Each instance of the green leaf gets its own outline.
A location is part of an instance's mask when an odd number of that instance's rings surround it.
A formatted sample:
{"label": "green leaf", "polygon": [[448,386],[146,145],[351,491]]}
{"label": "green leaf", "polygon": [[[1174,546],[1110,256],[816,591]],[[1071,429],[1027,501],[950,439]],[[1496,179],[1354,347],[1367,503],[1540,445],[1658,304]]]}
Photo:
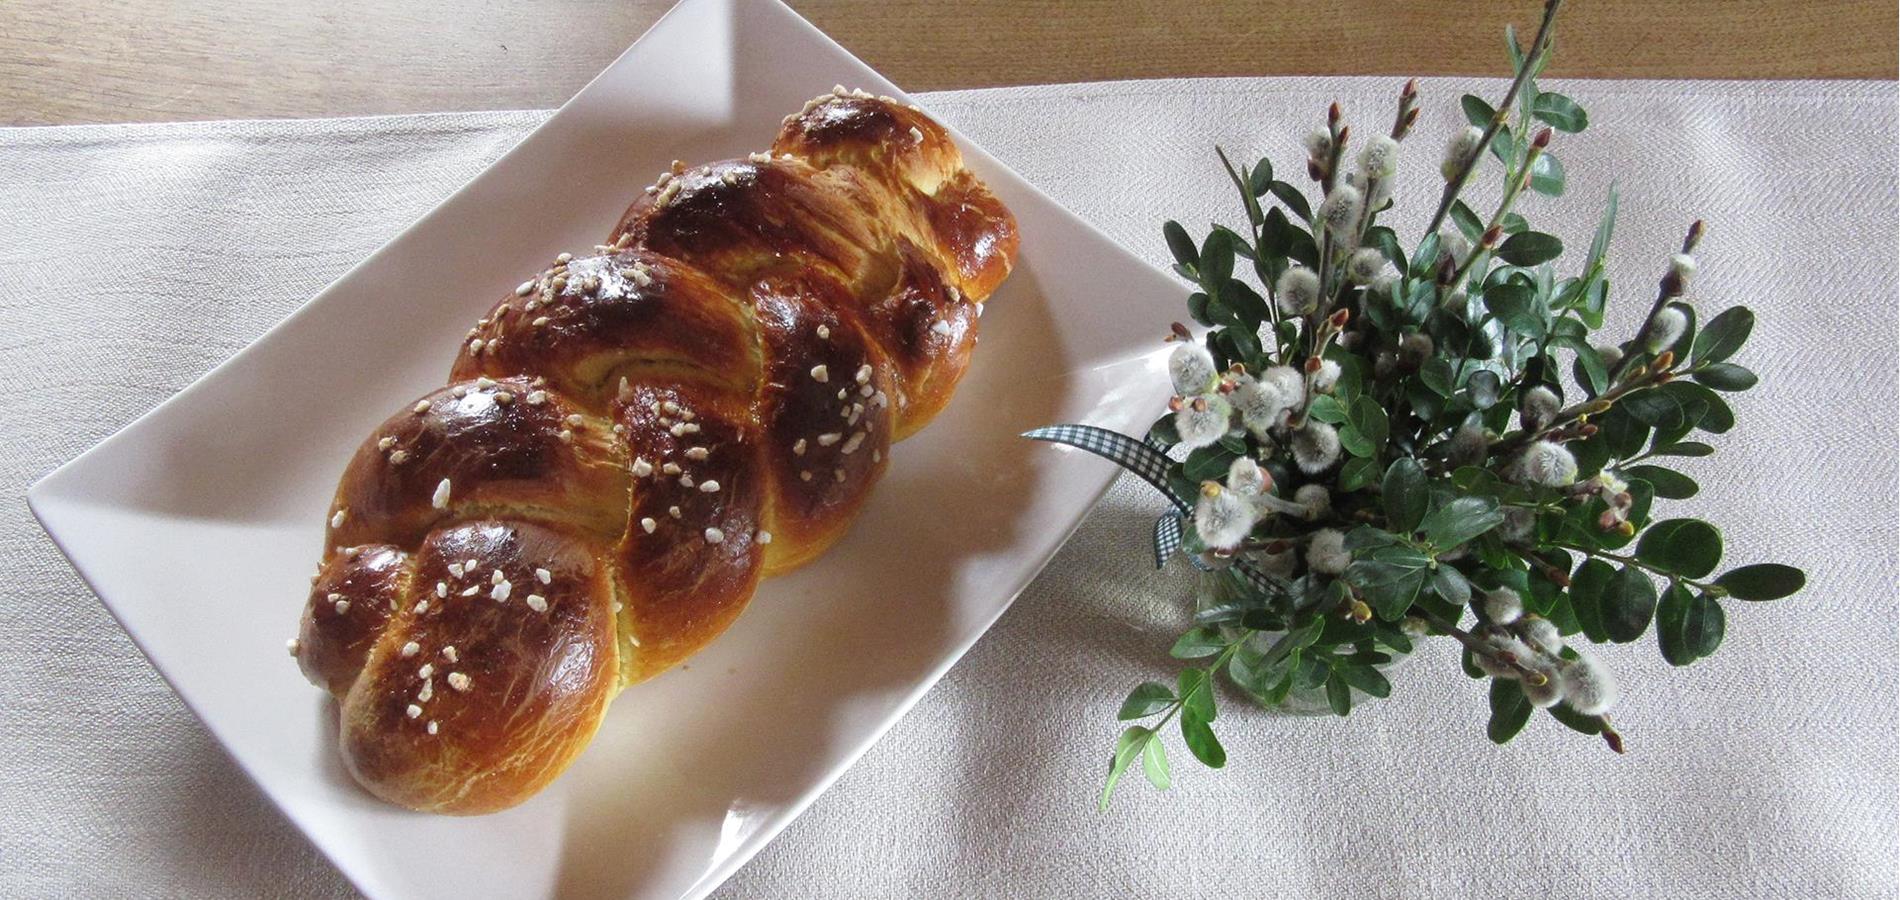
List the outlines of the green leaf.
{"label": "green leaf", "polygon": [[1251,191],[1247,180],[1248,176],[1234,167],[1218,144],[1215,148],[1217,155],[1230,177],[1236,189],[1241,195],[1250,223],[1257,226],[1263,222],[1263,215],[1255,194]]}
{"label": "green leaf", "polygon": [[1223,479],[1228,472],[1234,459],[1240,455],[1228,447],[1218,444],[1196,449],[1188,455],[1183,468],[1184,476],[1197,485],[1202,481]]}
{"label": "green leaf", "polygon": [[1513,265],[1530,267],[1555,259],[1563,253],[1563,244],[1557,237],[1539,232],[1523,231],[1506,239],[1497,251],[1498,257]]}
{"label": "green leaf", "polygon": [[1705,457],[1713,454],[1714,448],[1706,443],[1681,441],[1662,445],[1652,448],[1651,453],[1657,456],[1690,457]]}
{"label": "green leaf", "polygon": [[1207,294],[1198,291],[1190,294],[1187,300],[1188,310],[1191,318],[1198,323],[1208,327],[1216,324],[1212,312],[1209,307],[1211,301]]}
{"label": "green leaf", "polygon": [[1628,468],[1622,471],[1623,476],[1648,482],[1655,490],[1655,496],[1667,499],[1686,499],[1695,495],[1699,489],[1697,483],[1688,476],[1659,466],[1642,465]]}
{"label": "green leaf", "polygon": [[1377,451],[1371,440],[1349,423],[1338,428],[1338,436],[1341,446],[1351,456],[1362,459],[1370,463],[1374,462],[1371,458]]}
{"label": "green leaf", "polygon": [[1239,279],[1229,278],[1222,284],[1221,293],[1222,304],[1234,312],[1249,333],[1256,332],[1269,316],[1268,303],[1252,287]]}
{"label": "green leaf", "polygon": [[1177,695],[1182,698],[1184,710],[1191,710],[1205,720],[1211,722],[1217,718],[1217,710],[1210,675],[1206,670],[1189,668],[1181,671],[1177,684]]}
{"label": "green leaf", "polygon": [[1201,246],[1199,271],[1203,287],[1210,295],[1217,296],[1221,285],[1231,276],[1234,263],[1234,245],[1232,233],[1217,228],[1209,234]]}
{"label": "green leaf", "polygon": [[1673,393],[1652,388],[1637,391],[1626,396],[1619,401],[1619,405],[1632,417],[1661,431],[1672,431],[1685,427],[1689,424],[1686,411]]}
{"label": "green leaf", "polygon": [[1699,383],[1717,390],[1734,392],[1747,390],[1755,386],[1758,382],[1757,376],[1747,368],[1731,363],[1714,363],[1693,372],[1692,377]]}
{"label": "green leaf", "polygon": [[1695,428],[1708,432],[1718,434],[1726,433],[1734,427],[1735,421],[1733,410],[1722,397],[1708,387],[1685,380],[1676,380],[1662,386],[1659,390],[1674,398],[1686,410],[1695,410],[1696,414],[1688,418]]}
{"label": "green leaf", "polygon": [[1578,340],[1570,344],[1575,353],[1574,373],[1578,382],[1586,387],[1592,397],[1600,395],[1609,387],[1610,382],[1608,369],[1594,349],[1585,342]]}
{"label": "green leaf", "polygon": [[1471,601],[1471,585],[1462,572],[1448,564],[1441,564],[1433,572],[1431,583],[1434,592],[1447,603],[1463,607]]}
{"label": "green leaf", "polygon": [[1693,356],[1697,363],[1722,362],[1740,350],[1752,331],[1755,316],[1747,307],[1736,306],[1723,311],[1705,325],[1695,338]]}
{"label": "green leaf", "polygon": [[1425,539],[1434,546],[1446,550],[1456,547],[1501,524],[1504,518],[1494,497],[1464,496],[1455,499],[1429,514],[1421,524]]}
{"label": "green leaf", "polygon": [[[1594,420],[1600,429],[1598,437],[1602,439],[1610,449],[1613,456],[1620,458],[1632,456],[1640,452],[1650,436],[1650,427],[1633,416],[1624,403],[1620,402],[1608,412]],[[1634,398],[1642,394],[1629,395]]]}
{"label": "green leaf", "polygon": [[1149,681],[1137,686],[1127,697],[1121,707],[1117,717],[1121,720],[1129,720],[1141,718],[1161,712],[1174,703],[1174,694],[1162,683]]}
{"label": "green leaf", "polygon": [[1560,703],[1547,709],[1552,716],[1567,727],[1580,733],[1591,735],[1601,734],[1602,722],[1598,716],[1588,716],[1578,712],[1565,703]]}
{"label": "green leaf", "polygon": [[1441,397],[1450,397],[1456,390],[1454,363],[1448,357],[1438,356],[1426,361],[1419,373],[1419,379],[1427,387]]}
{"label": "green leaf", "polygon": [[1248,181],[1249,190],[1257,198],[1267,193],[1272,182],[1273,169],[1269,158],[1262,157],[1256,164],[1249,176]]}
{"label": "green leaf", "polygon": [[1270,192],[1303,221],[1311,222],[1312,215],[1309,203],[1296,186],[1283,181],[1274,181],[1269,185]]}
{"label": "green leaf", "polygon": [[1468,122],[1472,125],[1482,129],[1489,127],[1496,115],[1495,108],[1482,98],[1471,94],[1466,94],[1461,97],[1460,103]]}
{"label": "green leaf", "polygon": [[1597,272],[1603,259],[1607,253],[1613,236],[1614,226],[1619,204],[1619,194],[1617,185],[1613,182],[1609,189],[1604,211],[1594,235],[1586,260],[1584,268],[1585,274]]}
{"label": "green leaf", "polygon": [[1373,697],[1382,699],[1389,696],[1391,688],[1389,680],[1373,666],[1338,662],[1333,665],[1334,673],[1349,685]]}
{"label": "green leaf", "polygon": [[1482,297],[1485,307],[1509,329],[1518,334],[1540,339],[1549,331],[1550,313],[1547,306],[1540,300],[1534,287],[1518,278],[1485,287]]}
{"label": "green leaf", "polygon": [[1359,588],[1374,611],[1382,619],[1389,621],[1398,620],[1408,610],[1427,579],[1429,572],[1425,567],[1380,560],[1356,560],[1348,568],[1344,577]]}
{"label": "green leaf", "polygon": [[1164,223],[1163,230],[1169,248],[1176,261],[1184,266],[1197,267],[1199,262],[1199,253],[1196,246],[1183,227],[1176,221],[1170,220]]}
{"label": "green leaf", "polygon": [[1528,221],[1520,214],[1511,212],[1505,214],[1500,221],[1501,230],[1508,235],[1513,235],[1526,232],[1529,228]]}
{"label": "green leaf", "polygon": [[1665,660],[1675,666],[1687,666],[1696,660],[1695,654],[1684,645],[1684,628],[1689,608],[1695,599],[1687,588],[1677,584],[1670,586],[1663,594],[1655,616],[1660,648]]}
{"label": "green leaf", "polygon": [[1745,601],[1768,601],[1781,599],[1799,592],[1805,585],[1805,574],[1801,569],[1781,564],[1765,563],[1745,566],[1726,572],[1714,583],[1726,590],[1729,595]]}
{"label": "green leaf", "polygon": [[1531,187],[1533,191],[1548,196],[1555,197],[1563,195],[1565,185],[1565,170],[1559,158],[1548,152],[1538,154],[1531,167]]}
{"label": "green leaf", "polygon": [[1541,92],[1532,104],[1532,116],[1538,120],[1550,125],[1557,130],[1566,133],[1575,133],[1583,131],[1588,126],[1588,116],[1584,109],[1565,95],[1553,92]]}
{"label": "green leaf", "polygon": [[1450,213],[1452,219],[1466,240],[1475,244],[1480,238],[1485,228],[1483,221],[1462,200],[1458,200],[1453,203]]}
{"label": "green leaf", "polygon": [[1397,532],[1408,533],[1415,531],[1426,514],[1431,499],[1427,477],[1421,465],[1413,458],[1403,457],[1394,461],[1385,474],[1382,486],[1382,499],[1389,527]]}
{"label": "green leaf", "polygon": [[1720,532],[1708,523],[1697,519],[1679,518],[1656,523],[1642,533],[1637,545],[1636,556],[1641,561],[1687,578],[1701,578],[1712,572],[1720,561],[1723,545]]}
{"label": "green leaf", "polygon": [[1517,681],[1493,677],[1489,695],[1491,714],[1487,727],[1487,734],[1490,740],[1501,745],[1509,742],[1521,731],[1530,718],[1533,707]]}
{"label": "green leaf", "polygon": [[1209,722],[1190,711],[1184,711],[1180,719],[1183,738],[1193,755],[1209,768],[1223,768],[1226,762],[1226,752],[1211,728]]}
{"label": "green leaf", "polygon": [[1647,629],[1655,611],[1658,597],[1654,585],[1643,572],[1633,567],[1625,566],[1616,572],[1604,589],[1601,599],[1601,613],[1605,631],[1610,639],[1620,644],[1636,640]]}
{"label": "green leaf", "polygon": [[1146,743],[1153,739],[1154,732],[1150,729],[1140,726],[1130,726],[1122,732],[1111,758],[1109,774],[1100,801],[1100,809],[1106,810],[1116,786],[1134,760],[1144,752]]}
{"label": "green leaf", "polygon": [[1354,401],[1349,410],[1349,423],[1370,442],[1375,452],[1385,444],[1388,436],[1388,419],[1383,407],[1369,396],[1362,395]]}
{"label": "green leaf", "polygon": [[1321,395],[1314,398],[1308,409],[1308,416],[1315,420],[1329,424],[1336,425],[1343,424],[1347,419],[1347,411],[1336,397],[1331,395]]}
{"label": "green leaf", "polygon": [[1336,669],[1329,676],[1325,684],[1326,694],[1329,706],[1335,714],[1342,717],[1349,715],[1352,705],[1351,688],[1339,675]]}
{"label": "green leaf", "polygon": [[1183,634],[1170,649],[1170,655],[1179,659],[1191,659],[1215,655],[1225,649],[1227,643],[1217,629],[1204,627],[1193,629]]}
{"label": "green leaf", "polygon": [[1686,666],[1699,659],[1712,655],[1719,646],[1725,632],[1725,614],[1718,602],[1706,594],[1692,594],[1685,586],[1673,585],[1664,595],[1657,616],[1658,636],[1664,658],[1674,666]]}
{"label": "green leaf", "polygon": [[1372,459],[1356,458],[1347,461],[1342,468],[1338,481],[1340,491],[1349,493],[1358,491],[1373,483],[1378,477],[1377,464]]}
{"label": "green leaf", "polygon": [[1171,776],[1163,742],[1158,739],[1150,739],[1145,744],[1142,756],[1144,774],[1149,782],[1158,790],[1167,790],[1171,785]]}

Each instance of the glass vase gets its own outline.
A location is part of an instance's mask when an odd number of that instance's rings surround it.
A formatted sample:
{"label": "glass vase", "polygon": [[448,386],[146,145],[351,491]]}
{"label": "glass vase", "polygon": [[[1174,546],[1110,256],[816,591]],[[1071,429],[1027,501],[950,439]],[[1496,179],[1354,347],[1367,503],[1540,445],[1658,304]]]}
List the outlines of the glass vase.
{"label": "glass vase", "polygon": [[[1284,698],[1277,701],[1241,687],[1228,678],[1227,683],[1233,686],[1258,706],[1273,713],[1295,716],[1333,715],[1324,685],[1291,689]],[[1194,605],[1197,613],[1212,608],[1245,601],[1239,579],[1228,577],[1218,570],[1196,570],[1195,577]],[[1249,648],[1263,655],[1284,635],[1283,631],[1260,631],[1249,637]],[[1385,647],[1392,660],[1376,666],[1382,673],[1389,673],[1410,659],[1410,654],[1402,654]],[[1373,698],[1357,688],[1351,688],[1353,708],[1357,709],[1365,701]],[[1222,634],[1230,640],[1240,636],[1241,630],[1233,626],[1222,626]]]}

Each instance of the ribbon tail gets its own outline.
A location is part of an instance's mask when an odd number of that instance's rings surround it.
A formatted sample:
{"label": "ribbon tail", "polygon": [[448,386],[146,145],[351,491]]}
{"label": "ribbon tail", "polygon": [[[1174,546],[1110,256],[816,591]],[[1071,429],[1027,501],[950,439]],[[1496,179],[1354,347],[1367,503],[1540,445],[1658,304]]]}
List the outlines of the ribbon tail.
{"label": "ribbon tail", "polygon": [[1172,462],[1164,453],[1143,441],[1107,429],[1084,425],[1064,424],[1034,429],[1021,435],[1026,438],[1071,446],[1105,458],[1138,477],[1153,487],[1184,513],[1192,508],[1192,503],[1178,495],[1170,484],[1167,475]]}

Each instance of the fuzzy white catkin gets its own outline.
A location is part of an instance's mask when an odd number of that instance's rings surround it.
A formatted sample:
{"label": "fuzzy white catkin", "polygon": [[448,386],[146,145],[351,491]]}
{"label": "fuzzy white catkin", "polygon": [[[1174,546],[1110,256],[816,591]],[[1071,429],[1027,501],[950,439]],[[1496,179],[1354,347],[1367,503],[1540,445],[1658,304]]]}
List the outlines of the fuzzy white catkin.
{"label": "fuzzy white catkin", "polygon": [[1673,304],[1658,311],[1644,331],[1644,349],[1652,354],[1657,354],[1673,346],[1684,334],[1688,325],[1687,315]]}
{"label": "fuzzy white catkin", "polygon": [[1210,492],[1204,491],[1196,504],[1193,520],[1197,535],[1209,547],[1223,549],[1233,548],[1246,538],[1254,525],[1253,506],[1243,497],[1232,491],[1217,490]]}
{"label": "fuzzy white catkin", "polygon": [[1248,430],[1259,436],[1264,436],[1268,430],[1279,425],[1285,413],[1298,398],[1288,396],[1275,385],[1250,378],[1244,378],[1238,382],[1235,390],[1228,395],[1235,408],[1239,411],[1242,423]]}
{"label": "fuzzy white catkin", "polygon": [[1619,697],[1619,686],[1612,672],[1587,651],[1578,650],[1579,658],[1568,662],[1562,669],[1561,676],[1565,684],[1565,694],[1570,706],[1578,712],[1587,715],[1600,715],[1608,711]]}
{"label": "fuzzy white catkin", "polygon": [[1250,497],[1260,495],[1265,487],[1265,473],[1261,466],[1251,457],[1240,457],[1231,463],[1226,479],[1226,486],[1229,491],[1245,497]]}
{"label": "fuzzy white catkin", "polygon": [[1523,427],[1527,430],[1533,431],[1541,429],[1555,418],[1561,407],[1561,402],[1557,395],[1548,387],[1540,385],[1527,392],[1524,396],[1520,408],[1520,417]]}
{"label": "fuzzy white catkin", "polygon": [[1323,360],[1320,367],[1313,377],[1313,384],[1314,390],[1320,393],[1331,393],[1336,385],[1341,371],[1340,365],[1332,360]]}
{"label": "fuzzy white catkin", "polygon": [[1607,370],[1613,368],[1622,360],[1623,354],[1620,348],[1609,345],[1600,345],[1593,347],[1599,360]]}
{"label": "fuzzy white catkin", "polygon": [[1528,645],[1516,637],[1505,636],[1486,639],[1490,653],[1473,653],[1473,661],[1482,670],[1493,677],[1516,679],[1521,677],[1519,669],[1500,661],[1498,657],[1507,655],[1521,663],[1535,656]]}
{"label": "fuzzy white catkin", "polygon": [[1260,376],[1263,382],[1272,386],[1279,392],[1292,398],[1296,403],[1304,388],[1304,380],[1299,371],[1291,366],[1281,365],[1267,368]]}
{"label": "fuzzy white catkin", "polygon": [[1318,484],[1308,484],[1297,489],[1294,494],[1294,502],[1304,508],[1306,517],[1310,520],[1316,520],[1326,515],[1331,510],[1330,493],[1325,486]]}
{"label": "fuzzy white catkin", "polygon": [[1371,178],[1387,178],[1396,173],[1398,164],[1399,146],[1398,142],[1388,135],[1381,134],[1374,137],[1366,144],[1359,157],[1361,171]]}
{"label": "fuzzy white catkin", "polygon": [[1549,619],[1535,616],[1527,616],[1520,621],[1518,628],[1521,635],[1533,646],[1547,654],[1555,655],[1562,650],[1562,638],[1558,626]]}
{"label": "fuzzy white catkin", "polygon": [[1538,667],[1537,671],[1545,677],[1541,684],[1535,683],[1530,679],[1525,679],[1522,688],[1527,699],[1535,708],[1549,708],[1564,700],[1566,689],[1565,681],[1554,668]]}
{"label": "fuzzy white catkin", "polygon": [[1483,463],[1488,449],[1488,437],[1483,427],[1475,422],[1467,422],[1457,429],[1450,440],[1450,460],[1454,466],[1458,467],[1479,465]]}
{"label": "fuzzy white catkin", "polygon": [[1344,546],[1344,534],[1337,529],[1320,529],[1312,534],[1309,540],[1306,557],[1309,568],[1321,574],[1337,575],[1343,573],[1351,562],[1351,556]]}
{"label": "fuzzy white catkin", "polygon": [[1453,135],[1446,145],[1445,153],[1441,166],[1441,174],[1448,181],[1457,176],[1458,171],[1478,150],[1483,137],[1483,129],[1476,126],[1467,126],[1465,129]]}
{"label": "fuzzy white catkin", "polygon": [[1176,395],[1191,397],[1206,393],[1212,388],[1217,375],[1215,360],[1206,347],[1198,343],[1184,343],[1177,346],[1169,356],[1168,368]]}
{"label": "fuzzy white catkin", "polygon": [[1288,268],[1276,282],[1276,300],[1282,312],[1288,315],[1306,315],[1316,309],[1319,292],[1319,277],[1313,270],[1298,266]]}
{"label": "fuzzy white catkin", "polygon": [[1491,622],[1501,625],[1508,625],[1516,621],[1522,616],[1524,608],[1521,597],[1514,589],[1502,586],[1484,593],[1483,607],[1486,618]]}
{"label": "fuzzy white catkin", "polygon": [[1578,471],[1577,462],[1569,450],[1560,444],[1551,441],[1539,440],[1526,447],[1512,468],[1515,480],[1522,484],[1550,487],[1564,487],[1574,482]]}
{"label": "fuzzy white catkin", "polygon": [[1351,237],[1361,211],[1363,199],[1360,191],[1349,184],[1342,183],[1334,186],[1315,213],[1316,220],[1322,223],[1327,231],[1338,237]]}
{"label": "fuzzy white catkin", "polygon": [[1503,521],[1499,527],[1499,534],[1507,540],[1522,541],[1530,538],[1536,521],[1536,511],[1525,507],[1511,506],[1503,509]]}
{"label": "fuzzy white catkin", "polygon": [[1295,462],[1307,474],[1318,474],[1333,465],[1339,459],[1340,445],[1337,432],[1331,425],[1309,419],[1301,429],[1293,434],[1290,443]]}
{"label": "fuzzy white catkin", "polygon": [[1328,132],[1316,129],[1308,133],[1303,140],[1303,144],[1310,157],[1317,159],[1323,158],[1330,154],[1332,146],[1331,136]]}
{"label": "fuzzy white catkin", "polygon": [[1349,277],[1354,284],[1369,284],[1383,272],[1387,262],[1383,252],[1374,248],[1360,248],[1350,256],[1347,267]]}
{"label": "fuzzy white catkin", "polygon": [[1441,258],[1448,257],[1452,260],[1454,265],[1461,264],[1471,255],[1471,244],[1462,233],[1454,229],[1447,229],[1439,232],[1439,244]]}
{"label": "fuzzy white catkin", "polygon": [[1363,202],[1372,210],[1377,211],[1391,199],[1392,189],[1395,179],[1391,178],[1368,178],[1364,172],[1356,171],[1349,174],[1346,182],[1361,193]]}
{"label": "fuzzy white catkin", "polygon": [[1186,404],[1175,414],[1174,421],[1183,446],[1189,449],[1196,449],[1213,444],[1227,433],[1231,416],[1231,408],[1225,400],[1216,395],[1209,395],[1202,398],[1204,408],[1196,409],[1193,403]]}
{"label": "fuzzy white catkin", "polygon": [[1697,271],[1697,265],[1694,257],[1686,253],[1678,253],[1671,259],[1671,271],[1685,287]]}

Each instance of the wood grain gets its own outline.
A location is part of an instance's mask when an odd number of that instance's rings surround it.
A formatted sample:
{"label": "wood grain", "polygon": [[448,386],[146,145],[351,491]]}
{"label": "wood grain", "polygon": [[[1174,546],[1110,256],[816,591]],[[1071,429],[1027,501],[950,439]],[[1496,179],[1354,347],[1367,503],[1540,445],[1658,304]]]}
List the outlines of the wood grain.
{"label": "wood grain", "polygon": [[[233,0],[217,4],[158,0],[0,0],[0,124],[32,124],[351,115],[450,110],[552,107],[567,98],[671,6],[670,0]],[[1191,3],[1154,0],[791,0],[801,13],[898,83],[915,90],[1147,77],[1297,74],[1503,74],[1501,28],[1514,19],[1528,28],[1539,10],[1534,0],[1200,0]],[[1895,78],[1899,24],[1893,0],[1572,0],[1562,21],[1553,76],[1676,78]]]}

